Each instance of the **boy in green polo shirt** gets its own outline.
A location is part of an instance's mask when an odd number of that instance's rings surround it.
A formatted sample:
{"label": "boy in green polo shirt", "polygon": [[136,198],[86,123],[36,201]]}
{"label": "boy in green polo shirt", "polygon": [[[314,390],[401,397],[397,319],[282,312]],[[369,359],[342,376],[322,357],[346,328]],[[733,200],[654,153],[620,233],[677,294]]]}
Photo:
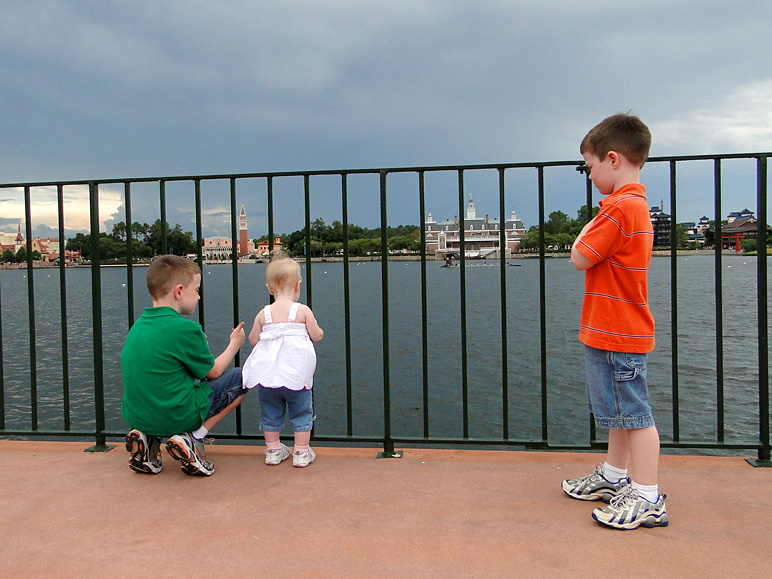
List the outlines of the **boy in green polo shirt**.
{"label": "boy in green polo shirt", "polygon": [[196,262],[178,256],[162,255],[152,262],[147,273],[147,284],[153,307],[147,308],[128,333],[121,355],[124,390],[121,413],[132,429],[126,438],[126,448],[131,454],[128,467],[140,473],[156,474],[161,471],[161,437],[170,437],[166,445],[169,455],[180,461],[185,475],[208,476],[214,473],[214,465],[205,458],[203,439],[211,428],[241,403],[247,393],[242,387],[241,368],[227,368],[246,339],[242,321],[230,334],[229,344],[223,353],[215,359],[210,350],[200,324],[181,316],[193,314],[199,299],[201,272]]}

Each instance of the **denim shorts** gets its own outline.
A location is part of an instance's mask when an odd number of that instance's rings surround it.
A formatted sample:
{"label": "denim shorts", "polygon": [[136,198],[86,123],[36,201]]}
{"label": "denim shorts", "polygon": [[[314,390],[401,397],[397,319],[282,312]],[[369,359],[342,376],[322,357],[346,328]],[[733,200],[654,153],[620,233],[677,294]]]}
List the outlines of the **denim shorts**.
{"label": "denim shorts", "polygon": [[291,390],[285,387],[273,388],[259,386],[259,399],[261,407],[261,415],[260,430],[268,432],[279,432],[283,428],[285,417],[285,407],[288,414],[294,432],[306,432],[312,429],[314,418],[312,393],[311,389]]}
{"label": "denim shorts", "polygon": [[243,387],[241,368],[233,368],[226,371],[218,378],[203,383],[211,388],[213,392],[209,395],[210,408],[207,419],[222,412],[227,407],[239,396],[248,392]]}
{"label": "denim shorts", "polygon": [[639,429],[655,425],[648,399],[647,374],[647,354],[613,352],[585,346],[588,402],[590,412],[592,413],[597,427],[617,429]]}

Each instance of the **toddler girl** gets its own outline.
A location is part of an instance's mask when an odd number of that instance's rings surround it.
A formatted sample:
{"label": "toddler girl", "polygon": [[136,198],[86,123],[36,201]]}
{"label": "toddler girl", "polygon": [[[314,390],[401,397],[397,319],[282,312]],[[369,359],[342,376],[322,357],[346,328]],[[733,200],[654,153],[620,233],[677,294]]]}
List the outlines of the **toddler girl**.
{"label": "toddler girl", "polygon": [[259,398],[262,416],[260,425],[266,442],[265,461],[266,465],[277,465],[290,457],[290,451],[280,440],[280,434],[287,411],[294,431],[293,467],[306,467],[315,460],[315,454],[309,445],[314,416],[311,390],[316,363],[316,357],[312,341],[317,342],[325,336],[310,308],[299,303],[301,276],[299,264],[278,250],[266,268],[266,286],[275,299],[273,304],[265,306],[256,316],[248,340],[254,347],[243,367],[244,388],[259,387]]}

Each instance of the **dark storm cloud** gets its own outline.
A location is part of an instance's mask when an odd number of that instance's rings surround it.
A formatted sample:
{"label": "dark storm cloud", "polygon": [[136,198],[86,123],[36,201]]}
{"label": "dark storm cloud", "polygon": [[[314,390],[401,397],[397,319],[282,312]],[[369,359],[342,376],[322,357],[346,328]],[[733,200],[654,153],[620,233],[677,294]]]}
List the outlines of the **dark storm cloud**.
{"label": "dark storm cloud", "polygon": [[[631,109],[649,123],[655,136],[652,155],[769,150],[772,139],[772,70],[768,29],[772,8],[768,2],[593,2],[564,1],[396,2],[380,3],[332,0],[325,2],[19,2],[0,5],[3,157],[0,161],[3,182],[317,169],[578,159],[577,143],[591,126],[608,114]],[[532,207],[517,210],[532,224]]]}

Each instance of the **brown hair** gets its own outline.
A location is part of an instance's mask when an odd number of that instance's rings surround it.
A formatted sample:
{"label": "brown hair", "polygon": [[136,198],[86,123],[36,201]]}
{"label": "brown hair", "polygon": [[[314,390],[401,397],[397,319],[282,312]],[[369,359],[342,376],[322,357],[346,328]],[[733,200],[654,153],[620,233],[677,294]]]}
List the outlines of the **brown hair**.
{"label": "brown hair", "polygon": [[181,284],[186,287],[191,281],[194,275],[201,273],[199,266],[193,261],[183,257],[172,255],[161,255],[154,259],[148,269],[146,279],[148,290],[152,298],[159,299],[168,294],[176,285]]}
{"label": "brown hair", "polygon": [[271,260],[266,269],[266,280],[268,285],[273,289],[280,288],[297,282],[301,280],[300,266],[285,253],[281,250],[274,250]]}
{"label": "brown hair", "polygon": [[651,135],[649,129],[638,117],[628,113],[618,113],[603,120],[590,130],[581,142],[580,149],[580,154],[590,153],[603,162],[610,150],[623,154],[627,160],[642,167],[648,158],[649,151],[651,144]]}

